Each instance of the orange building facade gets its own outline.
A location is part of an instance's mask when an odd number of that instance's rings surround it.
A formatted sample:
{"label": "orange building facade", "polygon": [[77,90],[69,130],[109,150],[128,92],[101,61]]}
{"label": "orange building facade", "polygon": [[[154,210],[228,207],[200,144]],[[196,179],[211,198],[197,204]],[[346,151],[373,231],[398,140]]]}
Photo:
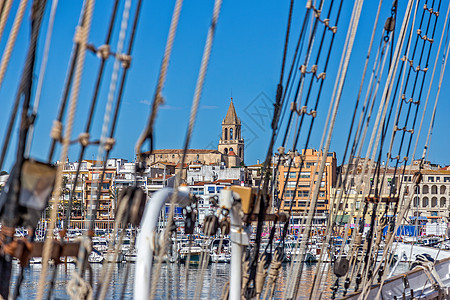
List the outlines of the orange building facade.
{"label": "orange building facade", "polygon": [[[336,154],[332,152],[326,154],[326,165],[321,179],[318,178],[318,174],[321,160],[323,155],[322,151],[317,151],[313,149],[304,149],[301,156],[295,157],[288,175],[288,161],[280,165],[278,176],[278,197],[281,202],[280,211],[284,212],[288,212],[292,203],[292,211],[294,228],[296,224],[300,224],[300,220],[307,215],[315,188],[319,183],[320,187],[314,219],[314,223],[319,224],[324,224],[328,215],[330,202],[331,188],[335,186],[336,178]],[[300,168],[303,159],[303,166]]]}

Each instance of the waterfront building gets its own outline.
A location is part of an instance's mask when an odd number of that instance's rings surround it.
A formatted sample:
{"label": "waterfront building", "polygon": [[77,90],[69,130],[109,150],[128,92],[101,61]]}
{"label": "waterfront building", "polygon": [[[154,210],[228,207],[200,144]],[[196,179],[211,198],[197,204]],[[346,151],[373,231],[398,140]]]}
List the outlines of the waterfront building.
{"label": "waterfront building", "polygon": [[[281,202],[280,211],[288,211],[292,202],[293,226],[299,226],[300,221],[307,213],[309,209],[309,204],[314,190],[317,185],[321,185],[317,200],[317,205],[314,218],[314,222],[320,224],[325,223],[328,215],[330,199],[331,189],[335,185],[336,177],[336,154],[332,152],[324,154],[322,151],[317,151],[313,149],[303,149],[301,155],[295,157],[288,175],[289,160],[287,160],[280,165],[278,172],[278,197]],[[326,155],[326,164],[322,178],[318,178],[319,163],[324,155]],[[300,171],[300,164],[304,164],[303,165]]]}
{"label": "waterfront building", "polygon": [[[441,221],[448,222],[450,215],[450,168],[441,168],[437,165],[426,161],[421,167],[422,181],[415,188],[414,177],[419,170],[419,166],[420,160],[415,160],[405,168],[401,167],[396,169],[382,165],[379,177],[374,173],[375,167],[369,175],[368,170],[362,175],[362,169],[360,164],[346,165],[342,165],[342,177],[348,167],[350,176],[355,176],[349,180],[345,189],[342,188],[334,189],[331,195],[331,201],[337,209],[338,219],[345,223],[350,219],[350,223],[354,223],[361,215],[361,210],[366,197],[373,197],[375,193],[373,181],[378,179],[378,186],[382,189],[378,191],[379,199],[382,205],[379,205],[379,214],[384,213],[387,203],[387,215],[391,216],[395,213],[394,208],[398,201],[406,201],[411,201],[411,205],[406,215],[405,223],[411,223],[418,219],[421,223],[426,222],[432,223]],[[353,216],[351,213],[353,207],[355,207]]]}
{"label": "waterfront building", "polygon": [[208,182],[198,182],[192,185],[189,185],[189,188],[192,193],[198,197],[197,208],[197,224],[203,224],[204,219],[208,215],[213,214],[214,210],[213,205],[215,200],[217,202],[218,198],[217,197],[221,190],[234,184],[233,180],[229,179],[225,180],[219,180]]}
{"label": "waterfront building", "polygon": [[246,169],[242,167],[226,168],[223,163],[219,165],[212,165],[190,164],[187,168],[187,180],[186,180],[188,184],[193,184],[196,182],[212,182],[218,180],[233,180],[239,184],[243,183],[247,183],[248,179],[248,175]]}

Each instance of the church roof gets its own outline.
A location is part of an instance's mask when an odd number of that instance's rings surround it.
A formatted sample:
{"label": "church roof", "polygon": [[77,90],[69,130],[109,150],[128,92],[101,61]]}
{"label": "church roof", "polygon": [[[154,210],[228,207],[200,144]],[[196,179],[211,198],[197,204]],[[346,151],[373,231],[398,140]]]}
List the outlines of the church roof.
{"label": "church roof", "polygon": [[[183,154],[184,149],[155,149],[149,154]],[[217,150],[211,149],[188,149],[187,152],[187,154],[208,154],[212,153],[217,154],[221,153]],[[148,152],[145,153],[148,154]]]}
{"label": "church roof", "polygon": [[233,102],[233,99],[231,98],[230,106],[229,107],[225,118],[223,122],[223,124],[240,124],[240,120],[237,116]]}

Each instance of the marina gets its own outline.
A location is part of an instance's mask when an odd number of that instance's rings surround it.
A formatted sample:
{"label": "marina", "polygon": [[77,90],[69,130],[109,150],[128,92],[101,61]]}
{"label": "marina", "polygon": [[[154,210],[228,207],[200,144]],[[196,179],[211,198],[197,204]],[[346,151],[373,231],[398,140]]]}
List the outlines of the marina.
{"label": "marina", "polygon": [[450,299],[450,177],[448,121],[450,110],[447,62],[450,54],[450,0],[365,1],[315,0],[250,3],[233,1],[168,1],[116,0],[112,1],[0,0],[0,99],[4,108],[0,113],[0,299],[101,299],[220,299],[224,300],[297,299],[372,299],[437,300]]}
{"label": "marina", "polygon": [[[189,298],[193,298],[193,293],[191,289],[185,289],[185,266],[182,264],[164,264],[162,267],[160,283],[161,288],[157,290],[156,299],[177,299],[184,298],[187,290]],[[217,299],[222,295],[223,287],[228,279],[229,268],[229,264],[218,263],[209,265],[206,271],[205,278],[214,278],[204,284],[201,298]],[[114,271],[107,297],[109,299],[133,299],[133,294],[130,290],[126,288],[122,298],[123,285],[125,285],[124,276],[126,264],[118,264],[114,266]],[[58,299],[65,299],[68,297],[65,287],[71,275],[75,268],[75,264],[59,265],[59,270],[55,285],[54,297]],[[34,283],[39,279],[39,274],[42,269],[40,265],[32,265],[24,274],[27,279],[24,283],[22,293],[23,299],[32,299],[36,297],[36,291]],[[279,286],[275,294],[275,299],[281,299],[281,291],[284,284],[288,265],[284,263],[280,279]],[[188,284],[193,286],[197,283],[196,274],[199,270],[198,266],[190,265],[188,268],[189,280]],[[91,267],[93,272],[93,282],[97,282],[101,269],[101,265],[92,263]],[[129,276],[126,282],[126,286],[131,286],[134,279],[134,264],[129,264]],[[325,284],[327,287],[323,298],[331,297],[331,291],[330,287],[333,282],[329,276]],[[306,274],[313,275],[316,265],[314,264],[309,264],[304,266]],[[14,264],[13,283],[15,283],[19,268]],[[306,278],[302,283],[306,290],[311,286],[311,282]],[[397,272],[402,272],[407,269],[408,265],[402,265]],[[299,299],[306,299],[309,297],[303,296]]]}

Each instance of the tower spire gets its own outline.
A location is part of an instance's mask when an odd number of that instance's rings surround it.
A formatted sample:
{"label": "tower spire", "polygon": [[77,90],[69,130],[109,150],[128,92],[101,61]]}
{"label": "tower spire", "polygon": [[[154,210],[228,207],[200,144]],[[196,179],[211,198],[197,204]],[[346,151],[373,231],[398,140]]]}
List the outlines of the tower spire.
{"label": "tower spire", "polygon": [[218,151],[226,155],[228,161],[227,164],[229,166],[238,166],[243,162],[244,158],[244,141],[241,135],[241,121],[238,117],[235,109],[233,101],[233,97],[230,97],[230,104],[225,117],[222,122],[222,134],[219,143],[218,147]]}
{"label": "tower spire", "polygon": [[229,107],[225,118],[223,122],[223,124],[230,124],[228,125],[237,124],[241,124],[240,120],[237,116],[235,108],[233,103],[233,99],[231,96],[231,99]]}

